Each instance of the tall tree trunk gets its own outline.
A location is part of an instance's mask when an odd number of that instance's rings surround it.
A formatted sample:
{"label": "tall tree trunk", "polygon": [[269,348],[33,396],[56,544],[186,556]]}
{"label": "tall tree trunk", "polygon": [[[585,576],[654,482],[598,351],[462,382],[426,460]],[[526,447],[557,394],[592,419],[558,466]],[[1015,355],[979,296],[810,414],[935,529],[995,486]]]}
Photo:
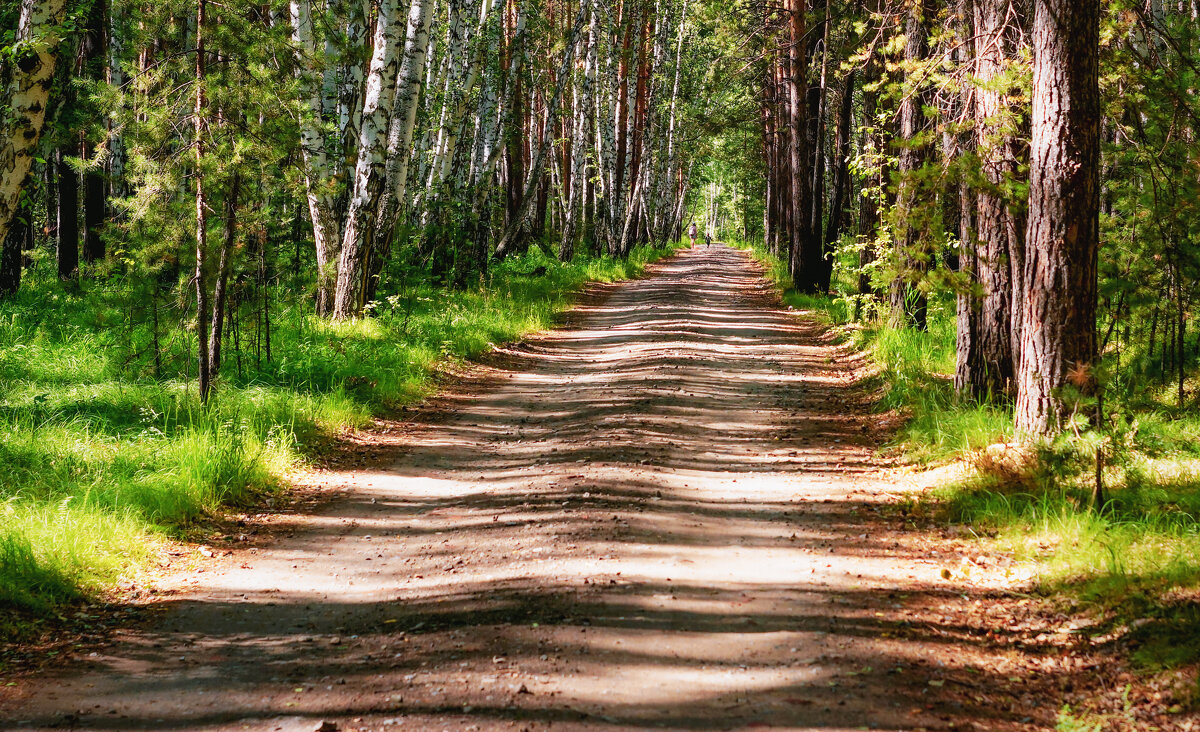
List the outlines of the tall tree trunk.
{"label": "tall tree trunk", "polygon": [[[124,63],[124,41],[127,30],[124,26],[127,17],[116,7],[110,6],[108,32],[108,82],[113,88],[122,89],[126,82]],[[109,179],[109,197],[114,198],[123,198],[126,194],[125,170],[126,164],[126,152],[123,135],[120,130],[114,127],[115,123],[109,120],[109,145],[110,155],[108,167]]]}
{"label": "tall tree trunk", "polygon": [[[676,142],[677,128],[677,110],[682,68],[682,53],[686,31],[688,0],[683,0],[680,19],[678,25],[676,51],[674,65],[674,76],[669,104],[665,160],[659,186],[659,206],[661,218],[657,235],[657,243],[666,244],[670,229],[674,224],[674,213],[679,203],[678,199],[670,194],[677,190],[672,174],[676,166],[677,146]],[[680,193],[683,186],[678,186]]]}
{"label": "tall tree trunk", "polygon": [[65,0],[22,0],[16,34],[8,62],[10,77],[4,96],[5,114],[0,115],[0,242],[5,239],[11,222],[18,211],[21,189],[32,165],[36,148],[42,132],[54,69]]}
{"label": "tall tree trunk", "polygon": [[[105,255],[105,246],[101,233],[107,217],[107,184],[101,168],[90,164],[83,177],[84,189],[84,245],[82,253],[85,262],[92,263],[103,259]],[[86,78],[97,80],[105,78],[104,69],[107,63],[106,32],[107,0],[93,0],[87,19],[87,27],[81,45],[80,53],[81,63],[80,74]],[[92,147],[85,139],[82,149],[84,158],[90,158],[93,152]]]}
{"label": "tall tree trunk", "polygon": [[396,227],[406,203],[408,171],[411,158],[411,147],[421,89],[426,68],[426,55],[429,47],[432,0],[415,0],[411,5],[408,17],[405,43],[387,139],[384,190],[377,217],[375,238],[378,243],[377,251],[370,252],[370,262],[367,300],[373,296],[384,264],[391,250]]}
{"label": "tall tree trunk", "polygon": [[1073,412],[1072,398],[1063,391],[1069,386],[1086,393],[1095,388],[1097,280],[1099,237],[1099,164],[1100,106],[1098,76],[1100,0],[1036,0],[1033,29],[1034,63],[1029,215],[1022,312],[1022,329],[1015,422],[1019,433],[1032,436],[1052,434],[1062,429]]}
{"label": "tall tree trunk", "polygon": [[381,0],[374,38],[374,46],[365,90],[357,160],[338,262],[337,281],[332,312],[333,318],[344,319],[356,316],[361,312],[365,287],[365,268],[367,257],[373,246],[379,204],[386,182],[386,146],[403,45],[401,34],[405,25],[400,22],[399,0]]}
{"label": "tall tree trunk", "polygon": [[[573,123],[571,129],[571,163],[569,169],[564,167],[564,176],[570,176],[565,186],[566,197],[564,223],[562,228],[559,255],[560,260],[570,262],[575,253],[577,233],[580,229],[580,221],[583,216],[583,197],[586,186],[585,176],[587,157],[586,133],[589,116],[586,111],[592,108],[592,93],[595,71],[595,23],[589,23],[589,32],[579,42],[586,45],[583,73],[579,83],[575,85]],[[581,11],[591,4],[586,0],[580,0]],[[595,20],[594,7],[590,15]]]}
{"label": "tall tree trunk", "polygon": [[882,155],[885,144],[878,115],[878,93],[875,88],[883,73],[881,60],[873,54],[865,66],[862,92],[863,136],[862,144],[866,158],[878,168],[875,179],[868,182],[874,191],[864,191],[859,200],[859,219],[858,234],[861,247],[859,251],[857,292],[860,297],[856,302],[855,319],[861,317],[861,302],[868,296],[874,297],[879,295],[872,282],[870,268],[877,259],[877,247],[880,199],[885,193],[887,183],[886,166]]}
{"label": "tall tree trunk", "polygon": [[316,261],[316,308],[319,315],[327,315],[332,307],[342,230],[338,207],[338,183],[341,166],[341,150],[330,151],[327,145],[323,118],[325,105],[321,80],[314,68],[319,64],[310,0],[290,0],[290,11],[297,77],[302,101],[299,127],[306,196],[313,233]]}
{"label": "tall tree trunk", "polygon": [[806,132],[811,161],[809,170],[810,180],[810,239],[801,256],[801,279],[796,282],[797,289],[807,292],[820,292],[823,277],[827,264],[823,233],[825,209],[825,127],[827,84],[829,13],[828,0],[813,0],[811,9],[819,24],[808,31],[807,56],[809,64],[818,70],[815,82],[806,88],[807,121]]}
{"label": "tall tree trunk", "polygon": [[807,274],[804,270],[805,255],[813,247],[811,225],[811,152],[806,131],[806,96],[801,92],[806,89],[806,56],[804,49],[806,19],[804,0],[790,0],[789,16],[790,26],[789,65],[786,82],[788,86],[788,114],[790,166],[791,239],[789,253],[789,272],[795,284],[806,281]]}
{"label": "tall tree trunk", "polygon": [[19,291],[24,265],[24,254],[33,226],[33,211],[30,202],[30,192],[32,188],[32,173],[21,186],[23,191],[17,214],[13,217],[8,232],[0,244],[0,300],[13,295]]}
{"label": "tall tree trunk", "polygon": [[225,199],[225,210],[224,235],[218,255],[217,269],[215,274],[210,325],[210,341],[209,350],[211,366],[211,372],[214,376],[219,372],[221,365],[221,351],[231,259],[236,242],[237,218],[241,179],[237,172],[233,172]]}
{"label": "tall tree trunk", "polygon": [[[522,227],[529,208],[535,198],[534,192],[543,181],[542,171],[551,136],[548,131],[543,133],[532,159],[525,189],[522,198],[522,206],[509,224],[496,246],[494,256],[498,259],[503,259],[509,253]],[[557,81],[551,96],[546,105],[546,120],[556,118],[564,92],[565,81],[574,62],[575,49],[578,44],[579,36],[584,26],[586,4],[581,4],[571,30],[561,63],[558,69]],[[544,207],[539,214],[544,221]],[[539,194],[539,208],[543,205]]]}
{"label": "tall tree trunk", "polygon": [[624,211],[625,201],[627,162],[629,151],[629,69],[632,51],[632,41],[635,26],[640,27],[635,4],[630,0],[624,0],[622,7],[624,30],[618,66],[618,71],[615,126],[616,136],[616,156],[610,208],[612,217],[609,247],[609,255],[619,255],[620,239],[617,229],[617,217]]}
{"label": "tall tree trunk", "polygon": [[919,287],[930,264],[928,230],[920,215],[929,209],[921,200],[921,188],[918,174],[927,161],[930,151],[929,142],[921,137],[926,130],[927,120],[925,115],[927,71],[916,67],[928,58],[929,25],[936,12],[936,0],[920,0],[912,5],[905,17],[905,56],[907,84],[899,106],[900,145],[897,168],[899,178],[896,209],[897,227],[896,275],[891,286],[891,309],[894,322],[924,330],[927,318],[927,296]]}
{"label": "tall tree trunk", "polygon": [[846,214],[846,202],[851,184],[849,166],[851,147],[853,104],[856,73],[855,69],[851,69],[847,74],[843,87],[836,132],[837,138],[829,219],[825,234],[825,255],[822,259],[817,282],[818,289],[823,292],[828,291],[831,284],[833,264],[833,254],[844,227]]}
{"label": "tall tree trunk", "polygon": [[762,152],[765,171],[764,211],[763,220],[763,245],[770,253],[777,256],[776,235],[778,218],[776,214],[778,191],[775,184],[777,160],[775,152],[777,141],[776,122],[774,112],[774,98],[776,93],[773,67],[775,62],[768,53],[767,67],[764,74],[760,104],[760,113],[762,121]]}
{"label": "tall tree trunk", "polygon": [[[956,366],[954,382],[956,391],[961,394],[973,394],[982,369],[980,346],[980,328],[981,300],[979,286],[977,207],[976,187],[962,175],[958,185],[959,204],[958,257],[959,288],[956,294]],[[975,36],[975,0],[957,0],[956,41],[960,44],[956,53],[959,66],[977,78],[979,72],[971,41]],[[976,90],[969,84],[965,84],[959,97],[960,115],[976,120]],[[978,144],[960,134],[962,144],[978,149]]]}
{"label": "tall tree trunk", "polygon": [[[510,44],[509,61],[510,65],[509,82],[512,88],[513,106],[510,113],[514,122],[509,128],[505,138],[504,167],[506,190],[505,227],[509,225],[520,207],[524,183],[526,149],[532,121],[528,107],[525,103],[526,91],[522,74],[511,73],[512,66],[519,64],[522,69],[527,52],[524,44]],[[508,25],[511,34],[515,35],[517,25],[523,14],[523,7],[519,10],[515,5],[524,0],[509,0]]]}
{"label": "tall tree trunk", "polygon": [[1007,194],[1019,174],[1018,143],[1012,132],[1015,112],[1007,107],[1008,90],[995,87],[1008,71],[1009,58],[1014,54],[1013,37],[1020,30],[1011,23],[1016,13],[1009,0],[975,0],[975,37],[977,86],[975,90],[976,148],[980,160],[983,180],[976,197],[978,249],[976,262],[982,298],[979,308],[977,346],[979,366],[968,380],[976,395],[1011,393],[1015,374],[1017,334],[1014,328],[1024,250],[1025,220]]}
{"label": "tall tree trunk", "polygon": [[204,176],[206,166],[207,108],[205,87],[206,81],[206,53],[205,44],[206,0],[197,0],[195,39],[196,43],[195,64],[194,151],[196,168],[194,172],[196,229],[195,268],[194,275],[196,298],[196,326],[198,357],[198,387],[201,403],[207,403],[210,393],[213,373],[210,346],[207,336],[207,319],[209,315],[207,217],[208,204]]}
{"label": "tall tree trunk", "polygon": [[57,271],[59,278],[64,280],[72,278],[77,274],[79,259],[79,226],[78,222],[79,204],[79,175],[67,162],[61,148],[55,152],[55,165],[57,173],[57,232],[56,257]]}

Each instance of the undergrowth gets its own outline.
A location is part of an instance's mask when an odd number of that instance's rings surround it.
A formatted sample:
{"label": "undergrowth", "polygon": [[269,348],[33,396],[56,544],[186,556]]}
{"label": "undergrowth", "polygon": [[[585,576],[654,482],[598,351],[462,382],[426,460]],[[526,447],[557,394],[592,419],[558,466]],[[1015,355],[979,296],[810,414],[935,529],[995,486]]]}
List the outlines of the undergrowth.
{"label": "undergrowth", "polygon": [[477,356],[493,346],[548,327],[585,282],[629,279],[666,251],[640,249],[626,261],[580,257],[567,265],[536,251],[494,267],[486,284],[461,291],[413,285],[372,305],[372,317],[335,324],[312,316],[310,305],[275,301],[273,358],[227,351],[211,405],[201,408],[190,376],[192,344],[185,336],[157,344],[153,370],[130,344],[146,334],[121,329],[122,309],[105,295],[104,283],[64,285],[35,271],[17,298],[0,304],[0,607],[9,608],[0,624],[0,637],[13,638],[30,629],[29,620],[55,615],[66,602],[100,595],[143,565],[161,538],[183,536],[226,507],[248,505],[281,488],[281,475],[301,461],[315,441],[368,423],[371,417],[426,396],[441,362]]}
{"label": "undergrowth", "polygon": [[[1110,393],[1105,429],[1064,436],[1039,448],[1028,463],[1015,469],[998,467],[984,448],[1013,440],[1011,406],[1000,399],[990,401],[959,398],[954,389],[955,329],[953,301],[931,302],[929,330],[924,332],[892,327],[883,315],[857,300],[847,283],[835,283],[835,293],[817,297],[792,293],[785,265],[757,244],[747,245],[794,308],[819,312],[872,358],[878,369],[879,409],[898,411],[906,418],[890,446],[915,464],[964,460],[979,468],[972,478],[941,487],[928,496],[919,509],[942,523],[969,525],[986,540],[1039,567],[1038,590],[1097,617],[1096,633],[1122,632],[1131,642],[1131,658],[1145,669],[1166,669],[1200,662],[1200,436],[1200,414],[1171,405],[1169,391],[1134,390],[1132,382]],[[1103,448],[1105,504],[1092,506],[1097,447]]]}

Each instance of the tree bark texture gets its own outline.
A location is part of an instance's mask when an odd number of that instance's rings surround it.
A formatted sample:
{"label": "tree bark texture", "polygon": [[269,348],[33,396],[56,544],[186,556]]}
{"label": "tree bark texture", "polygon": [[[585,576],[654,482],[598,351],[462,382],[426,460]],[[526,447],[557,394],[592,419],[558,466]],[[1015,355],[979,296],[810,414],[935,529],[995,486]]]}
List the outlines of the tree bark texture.
{"label": "tree bark texture", "polygon": [[22,0],[15,41],[11,54],[11,77],[4,95],[2,107],[8,107],[0,122],[0,242],[7,236],[8,229],[18,209],[21,189],[32,165],[35,151],[42,132],[49,94],[54,74],[57,47],[60,39],[58,26],[62,18],[66,0]]}
{"label": "tree bark texture", "polygon": [[925,330],[927,318],[927,296],[920,287],[930,264],[929,237],[923,214],[927,207],[922,205],[918,174],[927,162],[930,152],[930,143],[925,137],[927,121],[924,109],[927,101],[926,79],[929,72],[912,68],[929,57],[929,26],[937,10],[935,0],[921,0],[912,4],[905,17],[905,41],[904,58],[908,65],[908,78],[898,112],[899,136],[896,246],[896,274],[890,289],[892,316],[895,322]]}
{"label": "tree bark texture", "polygon": [[1100,0],[1036,0],[1033,28],[1034,61],[1030,193],[1017,402],[1015,415],[1017,432],[1029,436],[1050,435],[1062,429],[1076,408],[1068,387],[1085,393],[1094,389],[1097,352],[1096,323],[1099,222],[1100,104],[1098,76]]}

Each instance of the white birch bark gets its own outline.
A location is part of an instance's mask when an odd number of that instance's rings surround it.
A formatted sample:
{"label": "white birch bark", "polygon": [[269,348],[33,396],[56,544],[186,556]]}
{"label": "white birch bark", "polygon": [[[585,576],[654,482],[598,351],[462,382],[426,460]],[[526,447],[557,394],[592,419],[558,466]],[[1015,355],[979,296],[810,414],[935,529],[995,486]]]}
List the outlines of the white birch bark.
{"label": "white birch bark", "polygon": [[[609,27],[600,37],[607,40],[604,56],[604,70],[598,77],[604,81],[595,94],[596,151],[600,194],[597,199],[597,230],[604,239],[604,249],[608,250],[612,241],[616,239],[618,233],[614,229],[615,218],[619,197],[615,182],[616,170],[616,154],[615,141],[617,120],[615,108],[618,91],[617,64],[615,56],[620,45],[613,41],[613,33],[617,31],[609,16]],[[601,6],[599,0],[593,0],[593,23],[597,12]]]}
{"label": "white birch bark", "polygon": [[440,179],[449,146],[449,138],[453,122],[450,118],[456,105],[458,92],[461,84],[460,79],[466,66],[467,42],[466,36],[465,9],[466,0],[449,0],[445,58],[447,67],[442,87],[442,103],[432,155],[426,180],[426,190],[431,189]]}
{"label": "white birch bark", "polygon": [[44,123],[47,103],[53,78],[57,47],[60,40],[57,27],[62,18],[65,0],[23,0],[14,45],[9,59],[11,79],[5,92],[0,119],[0,242],[6,235],[18,207],[22,183],[29,172]]}
{"label": "white birch bark", "polygon": [[489,158],[494,145],[496,136],[500,129],[500,117],[503,113],[502,103],[499,94],[500,75],[484,73],[474,118],[475,131],[469,169],[464,182],[460,174],[456,180],[456,185],[466,184],[473,185],[484,181],[485,175],[490,171]]}
{"label": "white birch bark", "polygon": [[380,213],[377,223],[377,236],[387,236],[394,227],[405,204],[408,170],[412,156],[410,152],[421,88],[428,67],[426,60],[428,53],[433,0],[413,0],[408,17],[405,46],[399,72],[399,77],[388,134],[386,155],[384,199],[380,206]]}
{"label": "white birch bark", "polygon": [[[663,129],[665,121],[660,118],[654,118],[654,133],[651,140],[654,152],[654,167],[649,171],[654,183],[646,188],[649,201],[647,224],[649,235],[647,240],[651,242],[658,240],[658,236],[665,224],[668,213],[668,205],[666,201],[666,192],[671,180],[671,162],[667,157],[668,137]],[[674,79],[671,102],[668,106],[668,121],[673,122],[674,108],[674,92],[678,91],[679,75],[679,57],[683,52],[684,17],[679,16],[677,56],[674,60]],[[655,102],[664,93],[667,77],[663,72],[655,85]],[[667,28],[664,36],[664,56],[667,54],[666,41],[672,29]],[[689,8],[684,1],[683,14]]]}
{"label": "white birch bark", "polygon": [[471,184],[484,182],[499,160],[502,149],[500,142],[506,133],[518,86],[517,81],[523,70],[524,52],[523,48],[526,31],[526,17],[523,3],[518,5],[516,20],[510,47],[510,65],[507,76],[504,96],[497,99],[495,87],[489,85],[481,99],[479,118],[489,122],[481,136],[470,179]]}
{"label": "white birch bark", "polygon": [[648,227],[654,213],[651,207],[653,196],[646,194],[653,190],[654,180],[656,124],[656,110],[659,81],[669,30],[669,18],[664,17],[663,0],[656,0],[655,16],[657,20],[652,51],[652,67],[647,94],[646,119],[641,138],[639,168],[634,186],[634,194],[630,196],[626,210],[620,249],[622,255],[627,254],[633,242],[631,237],[641,229]]}
{"label": "white birch bark", "polygon": [[403,46],[406,24],[402,22],[399,0],[381,0],[373,42],[374,46],[365,88],[353,187],[350,195],[339,260],[337,284],[332,315],[339,319],[352,317],[361,312],[365,259],[372,246],[379,203],[385,183],[386,145]]}
{"label": "white birch bark", "polygon": [[435,170],[436,176],[435,185],[446,179],[458,152],[458,142],[465,128],[470,92],[476,83],[486,50],[486,45],[478,42],[482,34],[495,0],[482,0],[477,28],[470,41],[476,41],[474,52],[469,55],[470,61],[465,70],[460,82],[453,91],[449,117],[445,121],[445,133],[440,151],[440,166]]}
{"label": "white birch bark", "polygon": [[[414,157],[419,163],[413,179],[424,182],[428,180],[429,173],[432,168],[437,144],[437,135],[440,129],[440,124],[429,124],[420,139]],[[450,54],[443,52],[437,66],[437,73],[429,78],[427,88],[444,90],[450,65]],[[425,96],[425,119],[433,119],[433,111],[438,101],[438,95],[430,93]],[[413,209],[418,208],[418,204],[426,189],[421,189],[414,198]],[[435,54],[429,53],[431,63]]]}

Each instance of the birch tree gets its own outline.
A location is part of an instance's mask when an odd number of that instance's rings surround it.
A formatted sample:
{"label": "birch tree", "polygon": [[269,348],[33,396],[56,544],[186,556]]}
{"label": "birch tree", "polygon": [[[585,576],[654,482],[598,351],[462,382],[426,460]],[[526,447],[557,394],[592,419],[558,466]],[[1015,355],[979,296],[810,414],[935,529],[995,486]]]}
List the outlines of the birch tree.
{"label": "birch tree", "polygon": [[332,315],[342,320],[361,313],[366,259],[374,239],[378,209],[386,181],[386,146],[403,47],[404,24],[398,0],[381,0],[373,42],[374,48],[366,81],[357,159],[342,238]]}
{"label": "birch tree", "polygon": [[18,209],[22,187],[32,165],[37,144],[42,132],[56,60],[56,50],[61,39],[58,26],[63,15],[66,0],[22,0],[15,41],[9,54],[10,80],[4,94],[3,115],[0,119],[0,241],[4,240]]}

